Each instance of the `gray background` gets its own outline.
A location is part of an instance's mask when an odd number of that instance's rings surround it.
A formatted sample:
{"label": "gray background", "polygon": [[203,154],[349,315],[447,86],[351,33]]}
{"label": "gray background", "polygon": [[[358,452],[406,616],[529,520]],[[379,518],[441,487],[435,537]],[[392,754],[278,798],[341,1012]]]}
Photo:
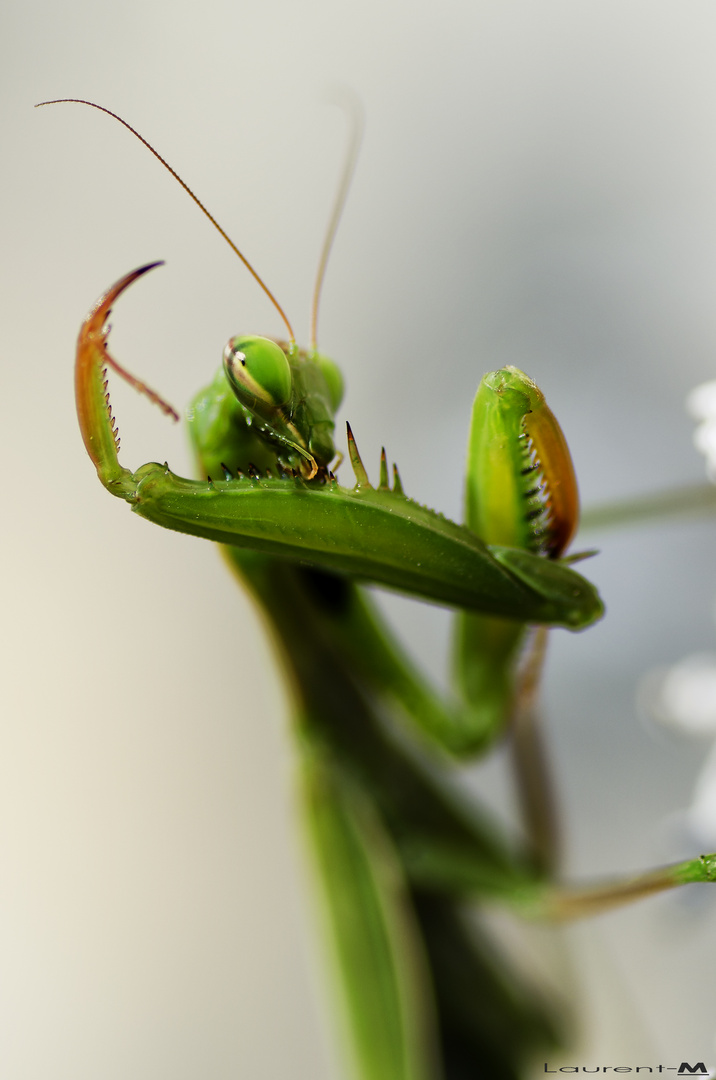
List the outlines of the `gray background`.
{"label": "gray background", "polygon": [[[449,514],[460,514],[462,461],[472,394],[482,371],[516,363],[540,382],[570,441],[586,503],[701,478],[682,401],[693,384],[716,373],[716,14],[712,3],[603,0],[306,3],[131,0],[122,5],[71,2],[6,4],[0,17],[2,188],[0,459],[3,467],[0,838],[1,1069],[4,1080],[189,1080],[201,1076],[334,1080],[344,1069],[325,1014],[329,997],[317,962],[309,890],[298,854],[287,703],[260,620],[205,543],[155,530],[102,492],[82,448],[74,414],[71,371],[75,338],[83,315],[104,288],[142,261],[167,261],[114,310],[113,351],[180,407],[211,376],[230,333],[281,331],[276,317],[227,248],[156,162],[117,124],[77,105],[32,111],[33,102],[61,96],[89,97],[125,115],[171,161],[255,262],[305,335],[313,270],[345,144],[345,120],[324,98],[337,84],[352,87],[365,104],[368,134],[324,291],[320,341],[348,375],[347,416],[374,476],[381,442],[400,465],[407,492]],[[651,667],[715,645],[711,610],[716,590],[713,525],[701,523],[603,537],[604,553],[585,568],[603,589],[610,617],[587,635],[556,634],[545,700],[565,814],[570,874],[607,874],[695,853],[674,815],[685,806],[704,750],[641,726],[634,703],[638,681]],[[584,1045],[555,1064],[642,1065],[716,1059],[716,918],[710,894],[656,900],[546,939],[553,952],[566,943],[574,959],[560,985],[582,1003]],[[178,472],[191,468],[182,433],[120,386],[113,393],[127,465],[166,458]],[[441,678],[450,632],[445,614],[402,601],[389,608],[424,663]],[[497,765],[465,774],[509,817],[509,788]]]}

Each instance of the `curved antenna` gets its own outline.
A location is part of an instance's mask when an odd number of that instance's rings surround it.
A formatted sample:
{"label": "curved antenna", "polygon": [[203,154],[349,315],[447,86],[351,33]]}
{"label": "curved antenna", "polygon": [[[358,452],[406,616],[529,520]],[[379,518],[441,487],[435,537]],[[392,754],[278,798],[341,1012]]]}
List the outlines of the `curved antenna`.
{"label": "curved antenna", "polygon": [[351,93],[347,93],[335,102],[348,113],[350,123],[348,149],[320,255],[312,299],[310,329],[310,348],[315,351],[317,343],[317,329],[319,302],[327,265],[340,220],[345,206],[350,186],[354,176],[364,130],[364,113],[361,103],[357,97]]}
{"label": "curved antenna", "polygon": [[274,295],[247,259],[204,205],[180,176],[143,136],[128,123],[112,111],[102,106],[87,100],[70,98],[39,102],[35,107],[60,103],[77,103],[84,104],[103,112],[115,119],[132,133],[159,161],[170,173],[202,211],[238,257],[267,296],[280,316],[289,334],[291,342],[295,344],[295,335],[286,314]]}

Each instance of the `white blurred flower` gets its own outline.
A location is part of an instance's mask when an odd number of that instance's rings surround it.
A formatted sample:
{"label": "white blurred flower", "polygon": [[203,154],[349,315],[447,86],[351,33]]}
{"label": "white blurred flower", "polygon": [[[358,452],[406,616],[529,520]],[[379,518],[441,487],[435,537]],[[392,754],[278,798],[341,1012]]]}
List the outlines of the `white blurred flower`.
{"label": "white blurred flower", "polygon": [[699,422],[693,436],[696,448],[706,457],[707,467],[707,475],[712,482],[716,483],[716,379],[699,385],[691,391],[686,400],[686,408],[690,415]]}
{"label": "white blurred flower", "polygon": [[[665,726],[688,736],[716,739],[716,654],[703,653],[687,657],[671,667],[651,672],[642,684],[640,695],[641,703],[650,716]],[[691,803],[682,820],[693,839],[706,850],[716,850],[716,741],[711,747],[696,782]]]}
{"label": "white blurred flower", "polygon": [[[643,681],[640,692],[640,702],[648,714],[664,726],[688,736],[716,739],[716,654],[703,653],[689,656],[669,668],[653,671]],[[706,850],[716,849],[716,742],[714,742],[697,779],[691,804],[684,814],[684,824],[694,840]]]}
{"label": "white blurred flower", "polygon": [[697,779],[691,804],[687,817],[689,829],[698,841],[706,848],[713,849],[716,844],[716,743],[712,747]]}
{"label": "white blurred flower", "polygon": [[652,673],[644,683],[643,700],[648,710],[660,723],[690,735],[716,737],[716,654],[703,653],[689,656],[669,668]]}
{"label": "white blurred flower", "polygon": [[[664,725],[688,735],[716,739],[716,654],[703,653],[689,656],[669,668],[653,672],[643,681],[640,695],[642,704],[650,715]],[[691,805],[686,813],[686,824],[693,836],[707,848],[716,849],[716,742],[714,742],[696,782]],[[716,484],[716,379],[695,387],[687,397],[686,409],[699,422],[693,436],[696,447],[706,457],[707,475]]]}

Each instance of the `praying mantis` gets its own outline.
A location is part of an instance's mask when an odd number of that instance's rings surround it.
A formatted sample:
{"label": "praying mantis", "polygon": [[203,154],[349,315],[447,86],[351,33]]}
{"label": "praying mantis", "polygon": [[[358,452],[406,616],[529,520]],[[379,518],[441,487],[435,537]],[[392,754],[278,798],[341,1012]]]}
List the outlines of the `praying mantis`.
{"label": "praying mantis", "polygon": [[[555,1047],[565,1033],[552,1003],[535,997],[468,919],[466,904],[481,901],[501,905],[531,920],[582,916],[680,884],[716,880],[716,856],[708,855],[625,879],[575,889],[557,882],[555,829],[534,707],[549,626],[584,631],[604,614],[598,593],[564,555],[578,523],[577,485],[566,441],[540,390],[524,373],[510,367],[485,375],[477,391],[468,443],[465,524],[455,524],[406,495],[396,466],[390,476],[384,450],[374,487],[349,426],[347,452],[356,484],[338,483],[334,418],[344,393],[339,367],[318,350],[316,327],[321,281],[350,177],[350,159],[325,243],[313,303],[311,345],[300,349],[284,311],[243,255],[177,174],[160,158],[221,233],[272,301],[289,337],[283,341],[241,333],[227,342],[221,368],[188,408],[189,431],[201,479],[182,478],[158,462],[132,470],[120,463],[118,436],[107,393],[107,369],[116,371],[170,413],[162,398],[124,370],[108,351],[107,316],[128,288],[160,264],[153,263],[128,273],[100,297],[79,331],[75,376],[77,410],[84,443],[103,486],[141,516],[170,529],[217,542],[231,570],[262,607],[292,689],[301,804],[322,894],[327,935],[345,1013],[352,1060],[361,1080],[453,1080],[470,1074],[518,1080],[536,1053]],[[363,588],[369,583],[455,609],[455,696],[439,695],[407,658]],[[501,738],[512,741],[525,808],[525,836],[509,837],[485,809],[458,795],[448,766],[488,752]]]}

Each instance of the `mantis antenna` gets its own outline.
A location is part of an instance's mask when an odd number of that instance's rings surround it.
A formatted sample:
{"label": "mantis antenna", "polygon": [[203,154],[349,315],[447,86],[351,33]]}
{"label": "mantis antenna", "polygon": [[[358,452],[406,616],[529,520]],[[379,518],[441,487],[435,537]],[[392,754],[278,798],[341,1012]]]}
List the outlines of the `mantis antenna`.
{"label": "mantis antenna", "polygon": [[311,309],[310,334],[309,343],[311,350],[315,351],[317,344],[317,329],[319,302],[327,265],[337,230],[346,202],[351,183],[354,176],[364,130],[364,116],[362,107],[358,99],[352,94],[346,94],[338,103],[349,113],[350,127],[348,148],[332,210],[322,247],[314,287]]}
{"label": "mantis antenna", "polygon": [[[170,173],[202,211],[248,270],[269,299],[280,316],[288,332],[291,343],[295,343],[295,335],[286,314],[274,295],[247,259],[209,211],[181,177],[141,134],[122,118],[110,110],[93,102],[82,99],[57,99],[39,103],[34,107],[60,103],[78,103],[87,105],[111,116],[136,136]],[[329,229],[330,242],[332,237]],[[341,208],[339,204],[338,217]],[[332,221],[333,231],[336,232]]]}

